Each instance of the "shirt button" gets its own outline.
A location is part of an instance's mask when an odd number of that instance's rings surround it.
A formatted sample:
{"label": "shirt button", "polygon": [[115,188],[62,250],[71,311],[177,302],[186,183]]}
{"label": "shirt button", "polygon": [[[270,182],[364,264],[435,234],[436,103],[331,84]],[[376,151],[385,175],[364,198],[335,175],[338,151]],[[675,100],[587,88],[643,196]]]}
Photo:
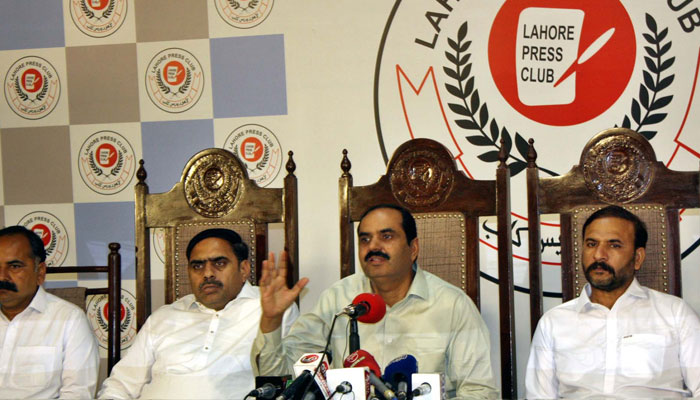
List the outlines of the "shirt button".
{"label": "shirt button", "polygon": [[210,347],[205,347],[205,350],[208,350],[209,348]]}

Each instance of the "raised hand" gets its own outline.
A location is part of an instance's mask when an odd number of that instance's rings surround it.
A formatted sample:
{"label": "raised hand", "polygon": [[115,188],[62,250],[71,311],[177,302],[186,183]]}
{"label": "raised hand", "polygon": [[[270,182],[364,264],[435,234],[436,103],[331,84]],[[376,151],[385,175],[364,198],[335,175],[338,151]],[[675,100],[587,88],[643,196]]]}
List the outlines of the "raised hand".
{"label": "raised hand", "polygon": [[287,288],[286,282],[288,255],[283,250],[280,254],[278,266],[276,263],[274,253],[270,252],[267,260],[263,261],[261,277],[259,283],[262,312],[260,327],[263,333],[271,332],[280,327],[284,313],[288,307],[292,304],[309,281],[308,278],[302,278],[291,288]]}

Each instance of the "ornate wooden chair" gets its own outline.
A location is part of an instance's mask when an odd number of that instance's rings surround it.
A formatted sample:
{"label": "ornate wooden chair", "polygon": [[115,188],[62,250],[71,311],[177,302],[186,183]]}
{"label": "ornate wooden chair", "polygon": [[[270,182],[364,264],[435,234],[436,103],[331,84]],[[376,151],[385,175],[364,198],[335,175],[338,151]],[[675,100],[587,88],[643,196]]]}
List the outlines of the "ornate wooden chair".
{"label": "ornate wooden chair", "polygon": [[342,175],[339,180],[341,254],[341,278],[355,273],[354,226],[366,209],[377,204],[397,204],[410,210],[415,216],[421,245],[418,262],[421,267],[460,288],[480,307],[479,284],[480,278],[479,255],[479,217],[498,216],[498,248],[499,296],[502,396],[508,398],[517,398],[513,298],[513,290],[509,182],[510,175],[505,163],[507,156],[503,144],[495,181],[471,180],[457,168],[454,158],[444,146],[430,139],[413,139],[401,145],[394,153],[383,176],[373,185],[354,187],[350,171],[351,165],[345,149],[341,163]]}
{"label": "ornate wooden chair", "polygon": [[111,371],[112,367],[120,360],[121,338],[121,257],[119,253],[120,243],[110,243],[107,266],[81,266],[73,267],[69,266],[51,267],[46,268],[48,274],[71,273],[107,273],[107,288],[99,288],[72,287],[64,288],[51,288],[45,290],[72,303],[84,310],[86,309],[86,295],[107,295],[108,305],[106,315],[97,315],[97,318],[107,318],[108,339],[107,350],[108,355],[107,364],[107,376]]}
{"label": "ornate wooden chair", "polygon": [[143,159],[137,172],[138,182],[135,187],[137,299],[137,325],[140,330],[151,310],[150,270],[150,230],[163,227],[165,242],[165,302],[169,303],[191,292],[187,270],[186,247],[190,239],[200,231],[214,227],[233,228],[250,248],[251,283],[256,283],[268,250],[268,224],[284,222],[284,239],[290,262],[287,280],[290,285],[298,280],[298,211],[296,168],[290,151],[283,188],[262,188],[249,178],[245,166],[229,151],[218,148],[210,148],[195,154],[185,166],[180,181],[167,193],[149,194]]}
{"label": "ornate wooden chair", "polygon": [[552,178],[539,178],[533,140],[530,139],[527,174],[531,327],[532,334],[543,311],[540,239],[540,214],[559,214],[561,227],[561,273],[563,302],[578,296],[587,281],[581,264],[582,238],[581,230],[584,222],[593,212],[607,205],[612,204],[623,206],[640,217],[645,223],[649,232],[649,239],[646,250],[646,260],[642,268],[636,275],[641,284],[660,291],[681,296],[681,285],[679,223],[679,209],[700,207],[700,172],[672,171],[657,161],[653,148],[643,136],[626,128],[615,128],[600,132],[590,140],[583,149],[579,163],[563,176]]}

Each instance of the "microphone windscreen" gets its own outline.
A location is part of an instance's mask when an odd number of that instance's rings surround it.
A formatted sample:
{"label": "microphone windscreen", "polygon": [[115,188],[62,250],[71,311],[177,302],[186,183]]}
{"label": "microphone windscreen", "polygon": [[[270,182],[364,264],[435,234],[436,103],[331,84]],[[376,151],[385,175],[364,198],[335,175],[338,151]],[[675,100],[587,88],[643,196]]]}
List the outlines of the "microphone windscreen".
{"label": "microphone windscreen", "polygon": [[398,357],[388,363],[385,368],[383,377],[384,381],[389,382],[396,389],[399,382],[403,381],[408,382],[410,388],[410,381],[412,374],[417,373],[418,371],[418,364],[416,359],[413,355],[407,354]]}
{"label": "microphone windscreen", "polygon": [[367,367],[375,376],[379,377],[382,375],[381,370],[378,364],[374,358],[371,354],[364,350],[360,349],[352,353],[345,359],[343,364],[345,368],[352,368]]}
{"label": "microphone windscreen", "polygon": [[357,320],[364,323],[375,323],[381,320],[384,316],[386,312],[386,304],[380,295],[371,293],[362,293],[355,297],[352,304],[357,305],[363,303],[368,307],[368,312],[365,314],[358,317]]}

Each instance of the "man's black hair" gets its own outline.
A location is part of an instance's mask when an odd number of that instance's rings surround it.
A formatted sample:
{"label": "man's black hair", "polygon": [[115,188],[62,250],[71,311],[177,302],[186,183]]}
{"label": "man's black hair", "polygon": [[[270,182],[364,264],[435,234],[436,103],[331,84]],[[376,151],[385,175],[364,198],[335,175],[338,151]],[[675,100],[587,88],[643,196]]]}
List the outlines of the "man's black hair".
{"label": "man's black hair", "polygon": [[[410,245],[413,240],[417,237],[417,232],[416,223],[414,218],[410,212],[406,209],[400,206],[392,204],[379,204],[369,208],[364,212],[360,218],[360,222],[371,212],[377,209],[387,208],[396,210],[400,212],[402,217],[402,227],[405,233],[408,244]],[[359,224],[358,226],[358,235],[359,233]]]}
{"label": "man's black hair", "polygon": [[620,218],[632,222],[634,225],[635,232],[634,243],[635,249],[640,248],[645,248],[648,239],[648,235],[646,227],[643,221],[640,220],[636,215],[620,206],[610,205],[599,210],[592,214],[588,218],[584,223],[582,233],[585,238],[586,229],[594,220],[609,217]]}
{"label": "man's black hair", "polygon": [[44,262],[46,258],[46,251],[43,242],[39,236],[32,231],[21,225],[17,225],[0,229],[0,237],[15,235],[22,235],[28,240],[32,253],[32,257],[39,260],[39,262]]}
{"label": "man's black hair", "polygon": [[198,243],[207,238],[218,238],[227,241],[230,245],[239,263],[248,259],[248,247],[242,240],[239,234],[232,230],[219,228],[215,228],[209,229],[200,232],[191,239],[186,250],[186,255],[189,262],[190,256],[193,249]]}

